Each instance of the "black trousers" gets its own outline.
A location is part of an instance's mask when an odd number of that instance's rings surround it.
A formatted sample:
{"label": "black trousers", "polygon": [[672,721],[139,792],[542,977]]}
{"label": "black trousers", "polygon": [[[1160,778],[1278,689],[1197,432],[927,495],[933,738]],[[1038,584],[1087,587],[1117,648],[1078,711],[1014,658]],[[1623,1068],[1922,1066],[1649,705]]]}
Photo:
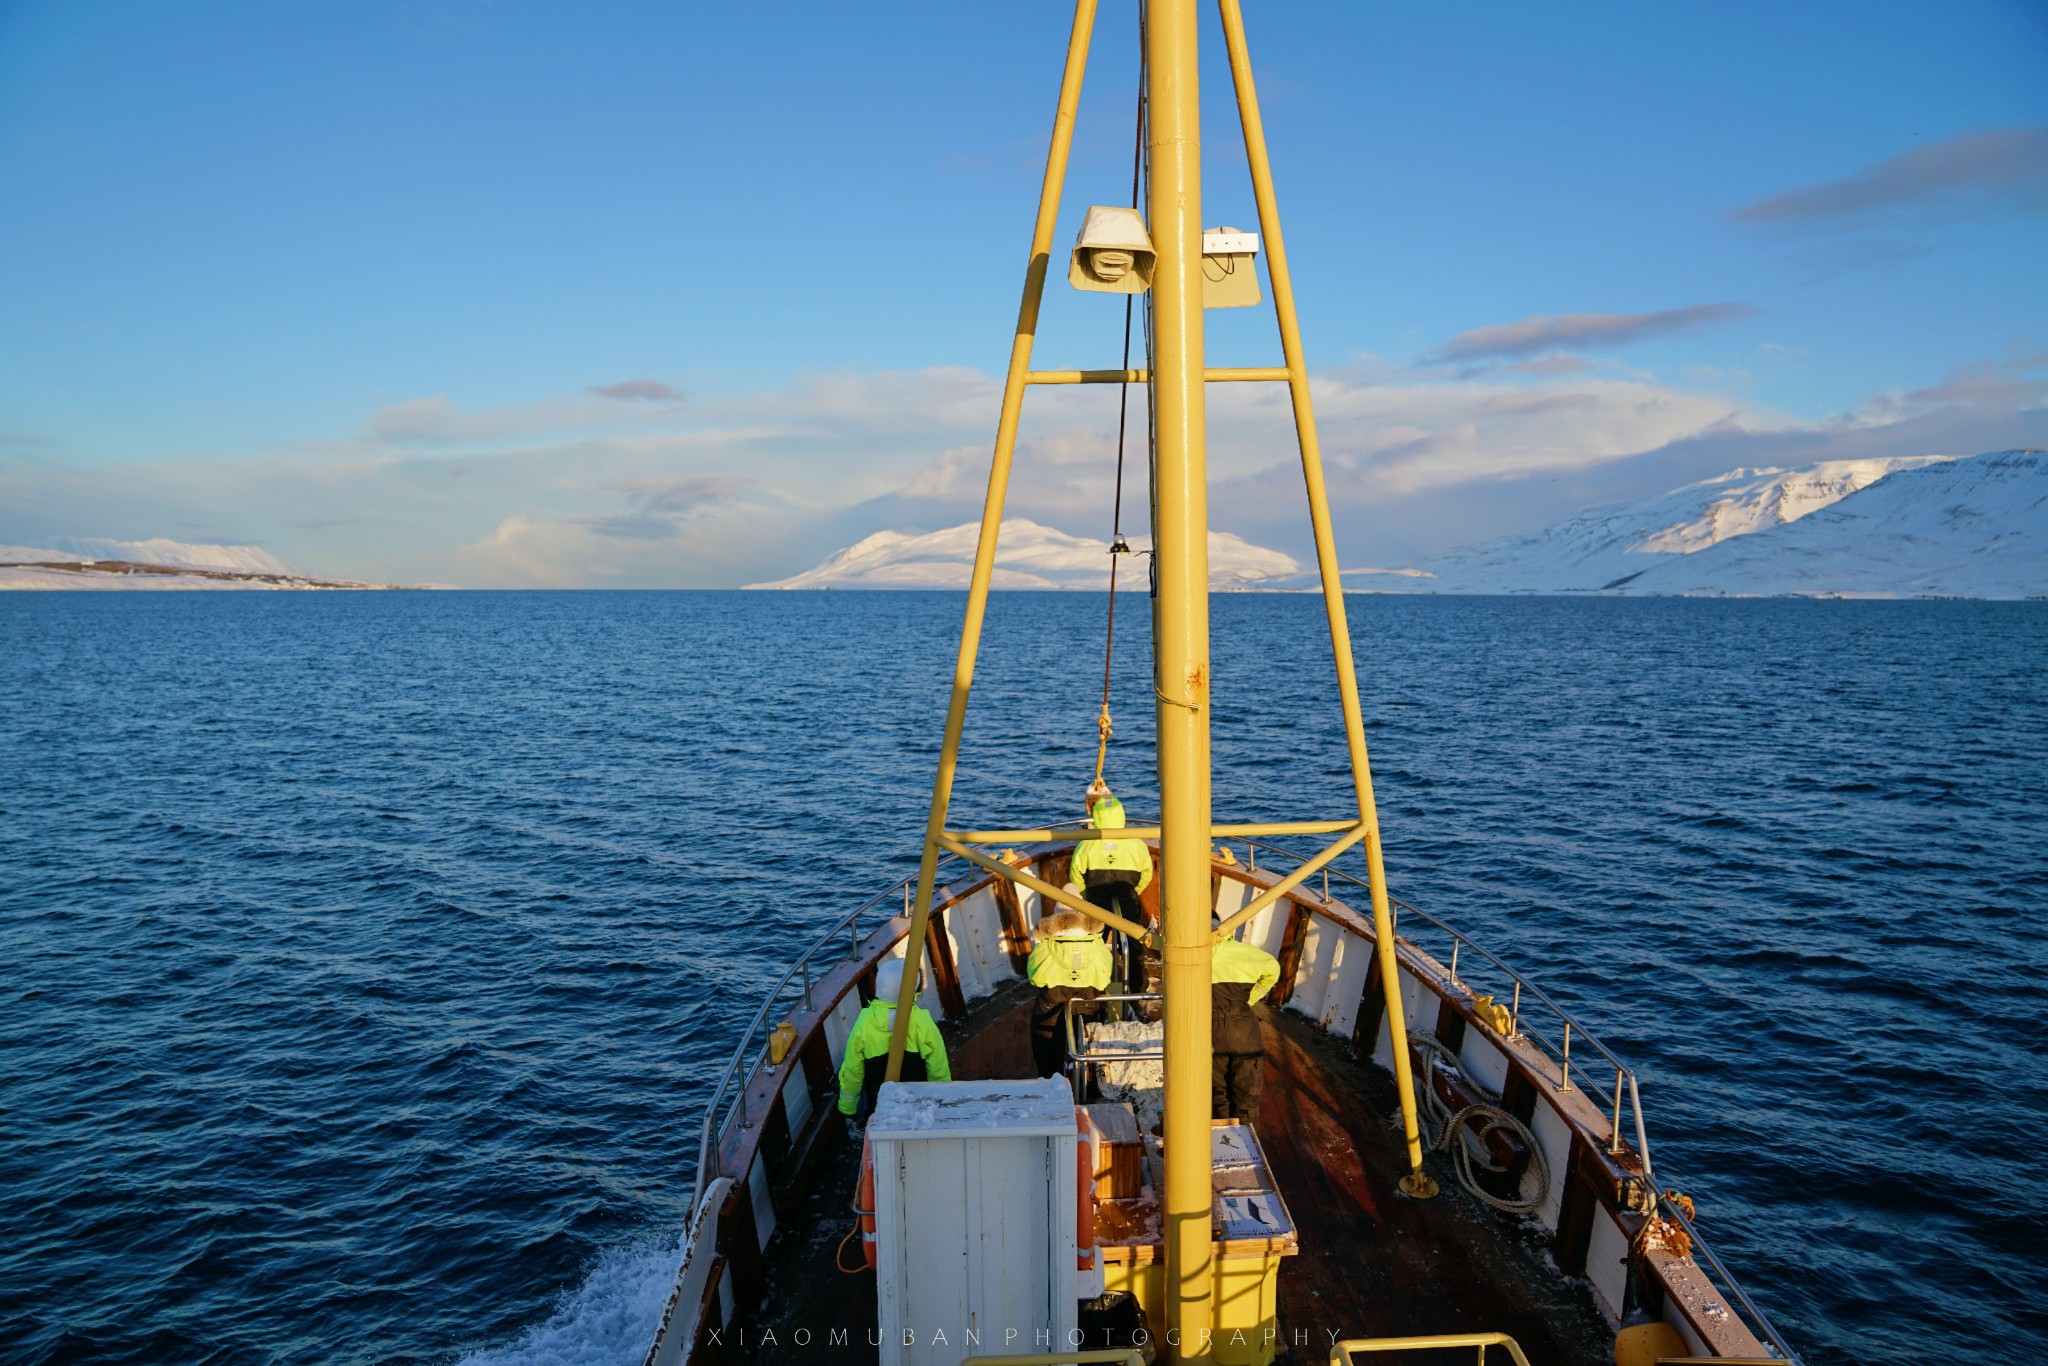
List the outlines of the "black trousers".
{"label": "black trousers", "polygon": [[1043,1036],[1033,1031],[1030,1037],[1032,1055],[1037,1077],[1047,1078],[1057,1075],[1063,1070],[1067,1060],[1067,1055],[1064,1038]]}
{"label": "black trousers", "polygon": [[[863,1125],[874,1110],[881,1085],[885,1084],[887,1068],[887,1053],[869,1058],[863,1063],[863,1086],[857,1109],[857,1117]],[[908,1082],[926,1080],[929,1074],[923,1055],[906,1050],[899,1079]]]}
{"label": "black trousers", "polygon": [[1094,987],[1054,987],[1040,989],[1032,1009],[1029,1032],[1032,1055],[1037,1075],[1042,1078],[1060,1074],[1067,1063],[1065,1023],[1066,1007],[1069,1001],[1078,1000],[1084,1003],[1076,1009],[1081,1013],[1090,1013],[1093,1008],[1087,1005],[1098,993]]}
{"label": "black trousers", "polygon": [[1262,1084],[1263,1054],[1217,1053],[1212,1056],[1212,1119],[1234,1118],[1250,1123],[1256,1123]]}
{"label": "black trousers", "polygon": [[[1149,923],[1140,903],[1134,881],[1114,880],[1091,872],[1083,895],[1092,904],[1140,925]],[[1118,932],[1113,939],[1123,963],[1122,979],[1125,991],[1141,993],[1146,990],[1146,967],[1143,942]]]}

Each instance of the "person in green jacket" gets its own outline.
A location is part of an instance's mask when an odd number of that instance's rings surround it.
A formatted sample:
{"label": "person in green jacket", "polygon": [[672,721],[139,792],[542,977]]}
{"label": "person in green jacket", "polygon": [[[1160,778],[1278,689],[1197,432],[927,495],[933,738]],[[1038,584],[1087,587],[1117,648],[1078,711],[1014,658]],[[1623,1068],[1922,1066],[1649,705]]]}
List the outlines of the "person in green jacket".
{"label": "person in green jacket", "polygon": [[[839,1078],[838,1110],[856,1131],[864,1126],[886,1074],[888,1053],[904,971],[903,959],[885,959],[876,969],[876,997],[861,1010],[849,1036]],[[904,1081],[951,1081],[951,1074],[944,1043],[929,1012],[920,1006],[912,1006],[900,1079]],[[920,969],[919,988],[923,987],[923,973]]]}
{"label": "person in green jacket", "polygon": [[1228,936],[1214,944],[1212,951],[1212,1118],[1235,1118],[1251,1124],[1257,1118],[1263,1071],[1263,1044],[1260,1023],[1250,1006],[1267,996],[1279,979],[1278,959],[1261,949]]}
{"label": "person in green jacket", "polygon": [[1064,1013],[1068,1000],[1090,1001],[1112,981],[1113,962],[1096,924],[1081,912],[1065,910],[1041,918],[1034,930],[1035,943],[1027,962],[1027,978],[1038,990],[1030,1021],[1030,1044],[1038,1076],[1050,1077],[1062,1071],[1067,1061]]}
{"label": "person in green jacket", "polygon": [[[1131,838],[1095,838],[1076,843],[1068,876],[1068,889],[1082,893],[1089,902],[1139,925],[1151,924],[1138,899],[1153,877],[1153,862],[1150,847],[1142,840]],[[1122,969],[1117,975],[1131,992],[1146,991],[1146,969],[1143,941],[1121,935]],[[1094,827],[1101,831],[1121,830],[1127,825],[1123,804],[1105,789],[1096,789],[1090,812]]]}

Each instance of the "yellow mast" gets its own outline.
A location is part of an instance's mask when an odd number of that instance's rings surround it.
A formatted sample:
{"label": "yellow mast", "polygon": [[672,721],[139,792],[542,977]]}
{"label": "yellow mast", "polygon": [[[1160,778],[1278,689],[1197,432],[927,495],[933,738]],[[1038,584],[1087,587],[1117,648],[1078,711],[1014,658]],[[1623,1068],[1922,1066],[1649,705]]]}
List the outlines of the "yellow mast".
{"label": "yellow mast", "polygon": [[1303,347],[1301,343],[1289,269],[1245,36],[1239,0],[1218,0],[1267,260],[1290,392],[1345,725],[1347,744],[1365,845],[1378,966],[1381,974],[1410,1168],[1400,1187],[1413,1198],[1428,1198],[1438,1193],[1434,1181],[1424,1172],[1401,989],[1398,978],[1391,909],[1352,648]]}
{"label": "yellow mast", "polygon": [[1157,256],[1151,289],[1154,336],[1152,374],[1156,461],[1154,509],[1156,592],[1154,615],[1157,764],[1162,806],[1160,863],[1165,1051],[1163,1199],[1168,1338],[1181,1362],[1208,1360],[1212,1280],[1210,1110],[1211,1033],[1210,754],[1206,435],[1197,0],[1150,0],[1146,32],[1150,233]]}
{"label": "yellow mast", "polygon": [[[1238,0],[1218,0],[1264,240],[1286,367],[1205,370],[1204,343],[1197,0],[1148,0],[1146,27],[1150,235],[1157,257],[1151,286],[1155,350],[1147,371],[1031,371],[1030,362],[1097,1],[1077,0],[1009,366],[906,946],[911,962],[923,959],[938,857],[948,851],[1127,932],[1138,928],[967,845],[1057,838],[1054,831],[948,831],[946,822],[1026,386],[1034,384],[1139,382],[1153,385],[1156,456],[1153,508],[1157,593],[1154,605],[1155,692],[1162,819],[1159,829],[1166,1060],[1164,1231],[1169,1350],[1179,1362],[1207,1361],[1213,1319],[1209,1115],[1211,945],[1219,937],[1360,840],[1364,841],[1376,938],[1411,1170],[1400,1186],[1413,1197],[1435,1195],[1435,1183],[1424,1173],[1376,807],[1305,361]],[[1217,826],[1211,813],[1205,382],[1289,383],[1359,812],[1358,820]],[[1342,832],[1343,837],[1232,917],[1211,933],[1210,841],[1234,835]],[[899,1078],[918,975],[906,972],[886,1067],[889,1080]]]}

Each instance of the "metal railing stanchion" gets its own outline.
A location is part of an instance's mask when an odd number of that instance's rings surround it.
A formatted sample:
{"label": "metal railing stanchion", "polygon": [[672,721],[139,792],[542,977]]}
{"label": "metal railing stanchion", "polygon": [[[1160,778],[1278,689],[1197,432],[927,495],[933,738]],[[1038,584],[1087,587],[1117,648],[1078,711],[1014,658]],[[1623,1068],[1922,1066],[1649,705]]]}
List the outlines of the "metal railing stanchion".
{"label": "metal railing stanchion", "polygon": [[[1637,1150],[1642,1161],[1646,1178],[1654,1174],[1635,1075],[1631,1070],[1628,1074],[1628,1083],[1636,1133]],[[1619,1102],[1617,1097],[1616,1113],[1618,1118]]]}
{"label": "metal railing stanchion", "polygon": [[1609,1155],[1618,1155],[1623,1149],[1620,1124],[1622,1099],[1623,1069],[1617,1068],[1615,1076],[1610,1144],[1608,1148]]}

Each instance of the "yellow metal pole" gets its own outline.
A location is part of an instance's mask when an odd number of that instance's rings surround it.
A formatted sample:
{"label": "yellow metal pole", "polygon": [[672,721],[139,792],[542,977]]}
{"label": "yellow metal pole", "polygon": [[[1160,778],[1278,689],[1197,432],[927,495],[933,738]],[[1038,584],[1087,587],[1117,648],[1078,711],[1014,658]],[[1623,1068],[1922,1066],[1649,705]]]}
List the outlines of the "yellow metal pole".
{"label": "yellow metal pole", "polygon": [[1264,244],[1292,402],[1360,816],[1367,833],[1364,840],[1376,941],[1411,1172],[1401,1183],[1403,1191],[1420,1199],[1436,1194],[1436,1185],[1422,1170],[1422,1153],[1382,847],[1353,657],[1303,348],[1239,0],[1218,0]]}
{"label": "yellow metal pole", "polygon": [[1177,1362],[1209,1361],[1212,1318],[1210,1104],[1211,1037],[1209,648],[1199,80],[1196,0],[1151,0],[1147,7],[1149,206],[1156,261],[1153,282],[1155,451],[1154,541],[1157,588],[1154,611],[1157,761],[1162,803],[1161,863],[1165,1048],[1165,1265],[1169,1345]]}
{"label": "yellow metal pole", "polygon": [[942,848],[985,870],[1035,891],[1048,900],[1078,912],[1141,941],[1150,942],[1154,936],[1145,927],[1096,906],[1014,865],[1009,865],[948,838],[941,837]]}
{"label": "yellow metal pole", "polygon": [[978,650],[1029,365],[1096,8],[1096,0],[1077,0],[1012,350],[973,569],[938,770],[934,783],[906,947],[906,961],[914,967],[905,972],[889,1049],[886,1079],[899,1080],[929,918],[934,879]]}
{"label": "yellow metal pole", "polygon": [[1217,926],[1211,937],[1217,942],[1233,934],[1238,927],[1278,901],[1300,884],[1362,839],[1366,833],[1363,823],[1358,823],[1342,838],[1299,866],[1290,874],[1268,888]]}

